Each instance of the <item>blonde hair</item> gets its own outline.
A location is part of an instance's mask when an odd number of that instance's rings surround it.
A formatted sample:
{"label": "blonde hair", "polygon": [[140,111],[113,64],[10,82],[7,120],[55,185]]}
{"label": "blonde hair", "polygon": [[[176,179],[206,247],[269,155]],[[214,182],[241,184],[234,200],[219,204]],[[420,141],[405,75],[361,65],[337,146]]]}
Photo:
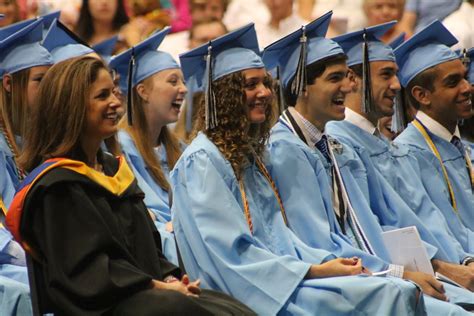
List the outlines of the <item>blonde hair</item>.
{"label": "blonde hair", "polygon": [[[125,116],[118,125],[127,132],[132,138],[139,152],[150,171],[152,177],[161,188],[166,191],[170,191],[170,185],[166,179],[157,156],[153,149],[156,143],[163,145],[166,150],[167,162],[170,170],[174,167],[181,154],[181,148],[177,137],[170,131],[166,125],[162,127],[158,140],[152,139],[150,137],[147,118],[144,109],[144,101],[138,93],[135,86],[132,92],[133,103],[132,114],[133,125],[129,127]],[[149,85],[153,77],[149,77],[142,82],[146,85]]]}

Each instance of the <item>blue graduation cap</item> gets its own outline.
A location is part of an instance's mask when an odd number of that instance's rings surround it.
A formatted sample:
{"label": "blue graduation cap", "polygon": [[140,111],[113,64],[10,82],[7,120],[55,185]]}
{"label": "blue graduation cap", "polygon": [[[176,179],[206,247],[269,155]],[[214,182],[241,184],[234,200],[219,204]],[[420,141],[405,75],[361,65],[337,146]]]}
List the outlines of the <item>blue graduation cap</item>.
{"label": "blue graduation cap", "polygon": [[368,62],[377,61],[395,61],[395,56],[392,48],[388,45],[381,42],[379,38],[382,36],[396,24],[396,21],[393,21],[360,30],[344,34],[333,38],[342,48],[348,57],[347,65],[351,66],[363,63],[363,45],[366,41],[368,48]]}
{"label": "blue graduation cap", "polygon": [[118,55],[111,60],[109,67],[119,73],[121,78],[119,84],[122,91],[128,93],[128,109],[127,113],[129,126],[132,124],[132,105],[129,103],[133,101],[131,93],[133,88],[140,82],[156,73],[166,69],[172,69],[181,68],[170,54],[157,49],[171,29],[169,26],[162,30],[154,34],[142,42]]}
{"label": "blue graduation cap", "polygon": [[278,76],[282,87],[285,88],[292,82],[291,92],[298,95],[306,90],[306,66],[322,60],[332,56],[339,55],[344,53],[340,46],[333,40],[325,38],[332,15],[332,10],[317,19],[275,42],[266,47],[263,52],[263,60],[268,70],[279,66]]}
{"label": "blue graduation cap", "polygon": [[0,42],[0,68],[2,73],[14,73],[18,71],[36,66],[49,65],[53,64],[52,58],[49,52],[44,47],[39,44],[42,39],[43,23],[41,17],[38,20],[31,23],[29,25],[8,37]]}
{"label": "blue graduation cap", "polygon": [[41,18],[42,18],[43,24],[43,37],[48,29],[55,18],[59,18],[60,12],[61,11],[57,11],[43,16],[30,19],[18,22],[4,27],[0,28],[0,40],[1,40],[15,33]]}
{"label": "blue graduation cap", "polygon": [[97,53],[108,63],[109,63],[118,40],[118,35],[116,35],[93,46],[92,49]]}
{"label": "blue graduation cap", "polygon": [[405,41],[406,34],[407,33],[403,32],[401,34],[396,37],[388,44],[392,49],[396,49],[399,46]]}
{"label": "blue graduation cap", "polygon": [[257,37],[253,23],[244,26],[217,38],[186,53],[180,55],[181,66],[183,71],[184,76],[187,82],[193,77],[196,82],[197,86],[202,86],[205,91],[205,105],[208,109],[206,117],[206,129],[212,129],[218,125],[217,116],[215,109],[215,98],[212,89],[212,82],[230,74],[247,69],[256,68],[264,68],[265,66],[261,59],[260,54]]}
{"label": "blue graduation cap", "polygon": [[406,41],[395,50],[397,62],[400,69],[399,76],[402,85],[406,87],[415,76],[427,69],[435,66],[439,64],[453,60],[460,57],[449,48],[459,41],[444,27],[442,23],[436,20]]}
{"label": "blue graduation cap", "polygon": [[118,74],[120,75],[119,84],[120,89],[123,94],[126,94],[128,90],[127,83],[128,71],[130,59],[131,56],[127,55],[119,54],[120,55],[112,56],[110,61],[109,64],[109,68],[114,71]]}
{"label": "blue graduation cap", "polygon": [[95,52],[87,44],[60,22],[56,18],[52,23],[42,43],[50,52],[53,58],[55,64],[64,60],[89,54]]}

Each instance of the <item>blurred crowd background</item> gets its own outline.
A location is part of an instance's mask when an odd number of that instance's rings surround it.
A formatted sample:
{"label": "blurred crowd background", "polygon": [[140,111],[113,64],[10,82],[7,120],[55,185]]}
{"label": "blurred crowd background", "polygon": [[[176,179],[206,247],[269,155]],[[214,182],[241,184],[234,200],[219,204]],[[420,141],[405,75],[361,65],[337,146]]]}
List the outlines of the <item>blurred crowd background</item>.
{"label": "blurred crowd background", "polygon": [[168,37],[160,49],[167,51],[176,57],[181,53],[234,29],[251,22],[255,23],[260,44],[262,48],[315,18],[330,10],[334,11],[328,37],[334,36],[364,27],[394,20],[400,21],[384,36],[383,41],[388,42],[404,32],[407,39],[419,29],[436,19],[441,20],[460,41],[456,48],[474,47],[474,0],[309,0],[0,0],[0,13],[5,14],[6,18],[0,22],[0,27],[25,19],[61,10],[61,21],[90,45],[94,45],[115,35],[119,35],[119,43],[116,48],[116,53],[139,42],[158,29],[170,24],[174,34]]}

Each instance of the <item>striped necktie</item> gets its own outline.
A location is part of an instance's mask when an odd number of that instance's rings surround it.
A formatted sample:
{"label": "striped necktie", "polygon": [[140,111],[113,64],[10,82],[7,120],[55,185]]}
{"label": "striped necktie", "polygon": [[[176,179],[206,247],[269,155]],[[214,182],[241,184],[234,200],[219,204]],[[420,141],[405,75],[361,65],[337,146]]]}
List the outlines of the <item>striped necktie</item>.
{"label": "striped necktie", "polygon": [[465,149],[463,144],[459,137],[455,136],[453,136],[451,140],[451,142],[460,152],[463,157],[465,154]]}
{"label": "striped necktie", "polygon": [[315,147],[320,151],[327,160],[329,162],[331,162],[331,160],[329,152],[328,144],[326,135],[322,135],[321,139],[317,142],[315,143]]}

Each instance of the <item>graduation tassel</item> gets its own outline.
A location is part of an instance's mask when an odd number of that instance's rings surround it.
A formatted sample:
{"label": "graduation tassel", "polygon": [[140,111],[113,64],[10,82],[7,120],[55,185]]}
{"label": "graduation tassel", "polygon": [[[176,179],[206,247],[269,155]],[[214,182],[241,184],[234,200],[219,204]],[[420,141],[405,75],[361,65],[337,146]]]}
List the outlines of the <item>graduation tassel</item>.
{"label": "graduation tassel", "polygon": [[128,78],[127,105],[127,121],[129,126],[132,126],[133,120],[132,110],[133,108],[133,90],[132,86],[133,78],[133,72],[135,65],[135,61],[134,48],[132,48],[130,62],[129,60],[128,73]]}
{"label": "graduation tassel", "polygon": [[405,106],[404,102],[405,92],[403,88],[399,91],[398,91],[395,97],[394,104],[394,114],[392,115],[391,130],[394,133],[400,134],[406,127],[408,123],[406,118],[405,111]]}
{"label": "graduation tassel", "polygon": [[364,30],[362,47],[363,53],[362,51],[363,59],[362,66],[363,70],[362,87],[362,111],[365,113],[370,113],[374,111],[374,106],[372,101],[371,80],[370,74],[369,51],[369,45],[366,32]]}
{"label": "graduation tassel", "polygon": [[300,96],[306,91],[307,75],[306,70],[307,48],[307,39],[305,31],[305,26],[302,26],[301,31],[302,29],[302,35],[300,38],[300,52],[295,78],[291,86],[291,92],[293,95]]}
{"label": "graduation tassel", "polygon": [[467,54],[467,50],[465,47],[463,50],[462,48],[461,57],[461,62],[462,62],[464,66],[469,67],[470,61],[470,59],[468,55]]}
{"label": "graduation tassel", "polygon": [[207,86],[205,94],[205,121],[207,130],[215,128],[218,124],[217,119],[217,113],[215,101],[215,96],[212,87],[212,47],[210,42],[208,48],[208,53],[206,57],[206,64],[207,82]]}
{"label": "graduation tassel", "polygon": [[277,85],[278,101],[279,114],[282,114],[286,108],[286,105],[284,100],[282,84],[281,83],[281,75],[280,68],[281,67],[277,66],[276,85]]}

